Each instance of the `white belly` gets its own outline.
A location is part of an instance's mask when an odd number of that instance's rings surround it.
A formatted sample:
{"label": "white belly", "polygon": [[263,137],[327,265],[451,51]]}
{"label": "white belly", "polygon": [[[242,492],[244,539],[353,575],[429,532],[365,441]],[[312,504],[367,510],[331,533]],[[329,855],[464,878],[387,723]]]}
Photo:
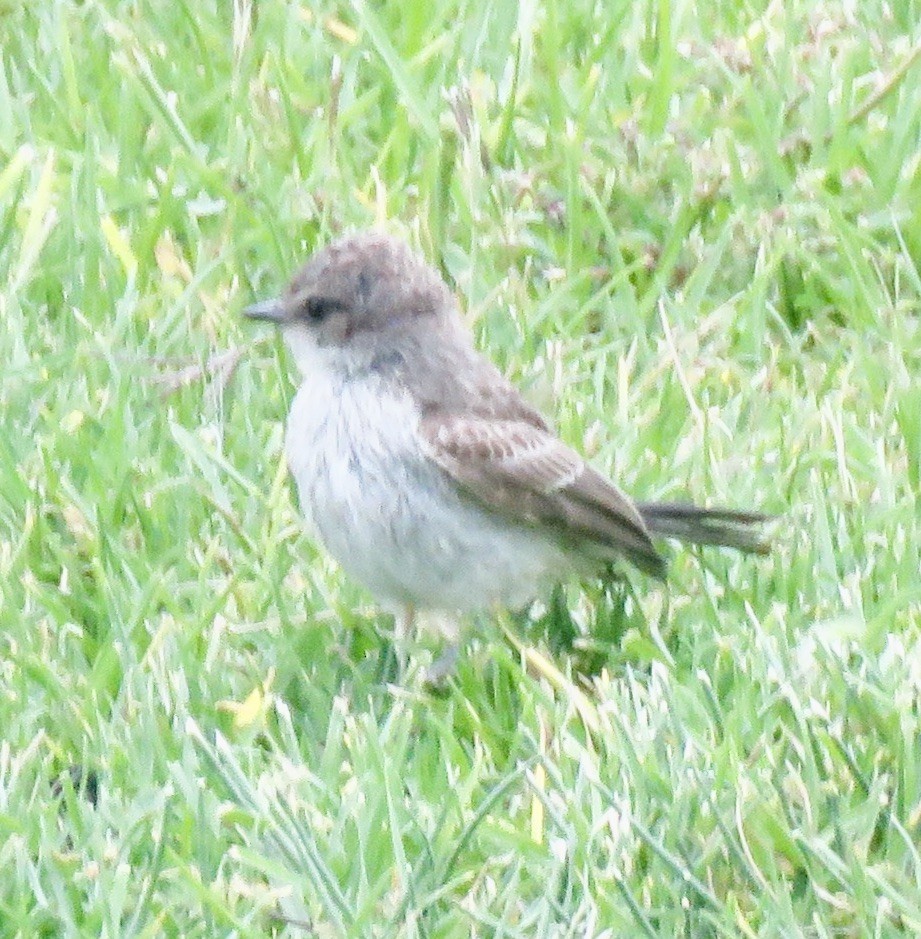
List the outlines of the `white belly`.
{"label": "white belly", "polygon": [[416,439],[418,415],[407,398],[383,394],[375,376],[334,383],[322,374],[305,380],[293,402],[286,432],[286,453],[305,516],[330,554],[380,601],[392,608],[412,604],[421,610],[454,611],[484,608],[497,604],[517,608],[571,571],[564,550],[530,529],[513,527],[456,492],[442,472],[422,456]]}

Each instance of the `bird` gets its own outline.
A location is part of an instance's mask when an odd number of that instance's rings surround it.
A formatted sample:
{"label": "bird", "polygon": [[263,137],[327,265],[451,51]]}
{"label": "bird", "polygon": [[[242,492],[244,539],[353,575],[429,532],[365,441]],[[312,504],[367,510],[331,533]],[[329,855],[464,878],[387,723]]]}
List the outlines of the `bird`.
{"label": "bird", "polygon": [[768,517],[761,512],[701,507],[690,503],[634,501],[555,433],[546,419],[475,345],[452,293],[438,272],[400,240],[377,228],[342,236],[308,257],[279,296],[247,306],[245,316],[277,325],[302,376],[286,423],[285,452],[308,528],[347,574],[397,617],[397,634],[406,638],[418,611],[455,615],[495,608],[521,609],[556,583],[602,576],[613,566],[626,561],[655,578],[664,578],[668,564],[653,539],[660,537],[763,554],[770,549],[762,528]]}

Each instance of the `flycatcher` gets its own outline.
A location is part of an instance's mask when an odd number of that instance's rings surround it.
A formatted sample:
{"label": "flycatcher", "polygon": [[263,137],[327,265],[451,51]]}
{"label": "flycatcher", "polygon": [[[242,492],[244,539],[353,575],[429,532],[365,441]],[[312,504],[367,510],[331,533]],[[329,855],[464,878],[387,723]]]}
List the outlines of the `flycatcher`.
{"label": "flycatcher", "polygon": [[279,298],[247,307],[245,315],[278,325],[303,377],[286,425],[286,454],[304,513],[319,540],[346,571],[407,623],[416,609],[454,613],[500,605],[517,609],[558,581],[601,575],[612,563],[625,559],[653,576],[663,577],[667,566],[651,537],[657,536],[765,553],[760,513],[668,503],[636,503],[562,441],[495,366],[475,349],[449,290],[437,272],[391,236],[374,231],[344,237],[311,256]]}

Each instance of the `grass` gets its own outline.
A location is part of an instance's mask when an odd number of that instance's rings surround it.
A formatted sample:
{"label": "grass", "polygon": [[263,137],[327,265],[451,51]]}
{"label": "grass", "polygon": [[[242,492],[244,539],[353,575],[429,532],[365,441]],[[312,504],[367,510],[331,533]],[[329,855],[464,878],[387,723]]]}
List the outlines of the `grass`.
{"label": "grass", "polygon": [[[372,4],[5,2],[0,5],[0,906],[0,936],[912,936],[921,933],[921,587],[921,215],[921,10],[916,0],[764,3]],[[635,576],[620,585],[569,587],[523,620],[476,620],[454,681],[442,697],[392,685],[388,623],[302,532],[281,457],[281,424],[294,386],[282,348],[238,321],[242,304],[274,292],[304,255],[341,231],[378,222],[409,239],[448,275],[484,348],[556,419],[561,433],[636,495],[757,506],[781,514],[770,558],[676,551],[667,588]],[[78,794],[66,770],[77,763],[99,776],[98,806]]]}

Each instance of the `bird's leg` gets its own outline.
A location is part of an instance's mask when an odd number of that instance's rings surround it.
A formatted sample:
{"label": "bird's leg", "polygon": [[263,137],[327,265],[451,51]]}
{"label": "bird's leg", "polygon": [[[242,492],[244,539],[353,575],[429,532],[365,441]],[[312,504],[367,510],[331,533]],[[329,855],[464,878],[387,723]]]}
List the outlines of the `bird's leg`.
{"label": "bird's leg", "polygon": [[423,683],[428,691],[442,691],[449,678],[455,674],[460,651],[461,633],[460,623],[456,617],[442,612],[434,612],[426,625],[440,638],[440,649],[424,672]]}
{"label": "bird's leg", "polygon": [[412,604],[408,604],[395,616],[394,627],[394,646],[400,682],[404,679],[409,661],[409,648],[414,636],[415,608]]}
{"label": "bird's leg", "polygon": [[440,689],[455,672],[459,653],[459,643],[455,640],[447,643],[437,657],[426,670],[424,682],[427,688],[434,690]]}

